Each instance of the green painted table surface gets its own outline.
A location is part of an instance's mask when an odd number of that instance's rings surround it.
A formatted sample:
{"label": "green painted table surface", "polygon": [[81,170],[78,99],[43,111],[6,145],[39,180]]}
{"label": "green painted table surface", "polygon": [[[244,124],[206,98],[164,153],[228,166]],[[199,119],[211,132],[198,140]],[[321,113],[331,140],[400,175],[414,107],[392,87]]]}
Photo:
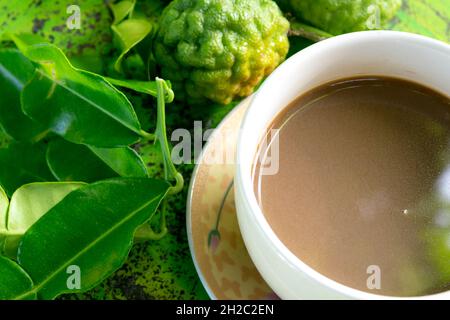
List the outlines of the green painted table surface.
{"label": "green painted table surface", "polygon": [[[186,183],[183,193],[170,200],[170,215],[168,220],[169,234],[161,240],[134,245],[127,262],[122,268],[96,288],[84,294],[66,295],[62,299],[207,299],[208,297],[199,280],[192,262],[188,245],[185,226],[185,211],[187,186],[193,169],[193,165],[182,165],[181,170],[186,179]],[[389,29],[418,33],[450,43],[450,0],[404,0],[402,7],[389,25]],[[168,128],[192,128],[193,120],[202,120],[210,127],[217,125],[220,121],[234,105],[224,107],[204,108],[200,110],[193,110],[175,106],[171,106],[168,112]],[[145,157],[146,161],[156,174],[160,173],[161,162],[152,145],[140,146],[140,151]],[[308,40],[291,37],[291,54],[312,43]]]}

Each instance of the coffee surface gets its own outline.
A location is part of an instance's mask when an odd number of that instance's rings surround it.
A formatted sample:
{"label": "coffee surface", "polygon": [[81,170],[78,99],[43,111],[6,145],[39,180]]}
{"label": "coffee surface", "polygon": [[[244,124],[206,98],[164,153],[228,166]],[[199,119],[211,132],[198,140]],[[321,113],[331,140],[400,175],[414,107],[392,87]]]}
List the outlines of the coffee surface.
{"label": "coffee surface", "polygon": [[[398,296],[415,296],[450,290],[450,102],[447,97],[415,83],[391,78],[365,77],[341,80],[323,85],[299,97],[277,116],[270,129],[278,129],[279,155],[279,168],[277,174],[267,174],[259,164],[255,165],[254,175],[255,193],[265,216],[275,233],[286,246],[305,263],[323,275],[344,285],[371,293]],[[267,151],[264,142],[258,154],[263,160]]]}

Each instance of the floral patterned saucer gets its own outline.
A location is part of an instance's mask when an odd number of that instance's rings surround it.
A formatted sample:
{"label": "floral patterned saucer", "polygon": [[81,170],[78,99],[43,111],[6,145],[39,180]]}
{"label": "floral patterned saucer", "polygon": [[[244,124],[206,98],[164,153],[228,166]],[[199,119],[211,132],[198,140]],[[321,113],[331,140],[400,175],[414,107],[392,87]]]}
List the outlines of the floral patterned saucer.
{"label": "floral patterned saucer", "polygon": [[[199,276],[207,292],[212,299],[277,299],[276,295],[263,280],[250,258],[241,236],[236,215],[233,187],[234,161],[235,148],[241,121],[250,102],[251,96],[236,106],[222,122],[210,137],[201,155],[192,177],[188,195],[187,214],[187,232],[192,256]],[[224,159],[223,164],[216,164],[220,161],[211,161],[211,159]]]}

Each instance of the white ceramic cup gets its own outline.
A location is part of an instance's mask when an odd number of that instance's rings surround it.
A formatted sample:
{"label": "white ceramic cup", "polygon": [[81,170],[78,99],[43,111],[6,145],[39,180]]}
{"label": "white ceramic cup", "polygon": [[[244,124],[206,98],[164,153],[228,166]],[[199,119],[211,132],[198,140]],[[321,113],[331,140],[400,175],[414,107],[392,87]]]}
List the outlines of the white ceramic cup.
{"label": "white ceramic cup", "polygon": [[[327,82],[343,78],[362,75],[371,75],[388,76],[410,80],[420,83],[450,97],[450,45],[425,37],[402,32],[384,31],[368,31],[348,34],[332,38],[310,46],[288,59],[267,78],[254,97],[243,121],[237,147],[237,162],[235,178],[235,198],[240,229],[247,248],[252,259],[262,276],[276,293],[283,299],[387,299],[391,297],[368,293],[342,285],[322,275],[301,261],[278,238],[265,218],[259,206],[253,189],[252,170],[259,143],[274,117],[292,101],[302,93]],[[450,291],[419,298],[450,299]]]}

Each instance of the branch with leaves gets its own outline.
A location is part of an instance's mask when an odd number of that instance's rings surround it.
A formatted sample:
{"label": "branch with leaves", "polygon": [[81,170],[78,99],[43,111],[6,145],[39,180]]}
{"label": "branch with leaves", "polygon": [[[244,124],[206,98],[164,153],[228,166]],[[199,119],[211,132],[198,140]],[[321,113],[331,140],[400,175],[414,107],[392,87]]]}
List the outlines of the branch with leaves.
{"label": "branch with leaves", "polygon": [[[166,219],[166,196],[181,191],[184,179],[172,163],[165,125],[165,104],[172,102],[174,96],[170,83],[158,78],[154,81],[140,81],[109,78],[73,67],[62,51],[55,46],[31,35],[9,35],[18,49],[0,49],[0,86],[4,99],[0,105],[0,125],[13,141],[7,148],[0,150],[0,185],[0,261],[0,299],[52,299],[65,292],[85,291],[95,286],[123,264],[131,247],[135,233],[141,239],[159,239],[167,233]],[[157,124],[155,133],[143,132],[130,100],[114,86],[123,87],[154,96],[157,102]],[[131,148],[134,143],[150,141],[160,146],[164,165],[164,181],[150,178],[145,165],[139,154]],[[74,266],[81,271],[80,287],[73,289],[68,284],[68,270]],[[159,231],[152,230],[150,222],[155,216],[159,207]]]}

